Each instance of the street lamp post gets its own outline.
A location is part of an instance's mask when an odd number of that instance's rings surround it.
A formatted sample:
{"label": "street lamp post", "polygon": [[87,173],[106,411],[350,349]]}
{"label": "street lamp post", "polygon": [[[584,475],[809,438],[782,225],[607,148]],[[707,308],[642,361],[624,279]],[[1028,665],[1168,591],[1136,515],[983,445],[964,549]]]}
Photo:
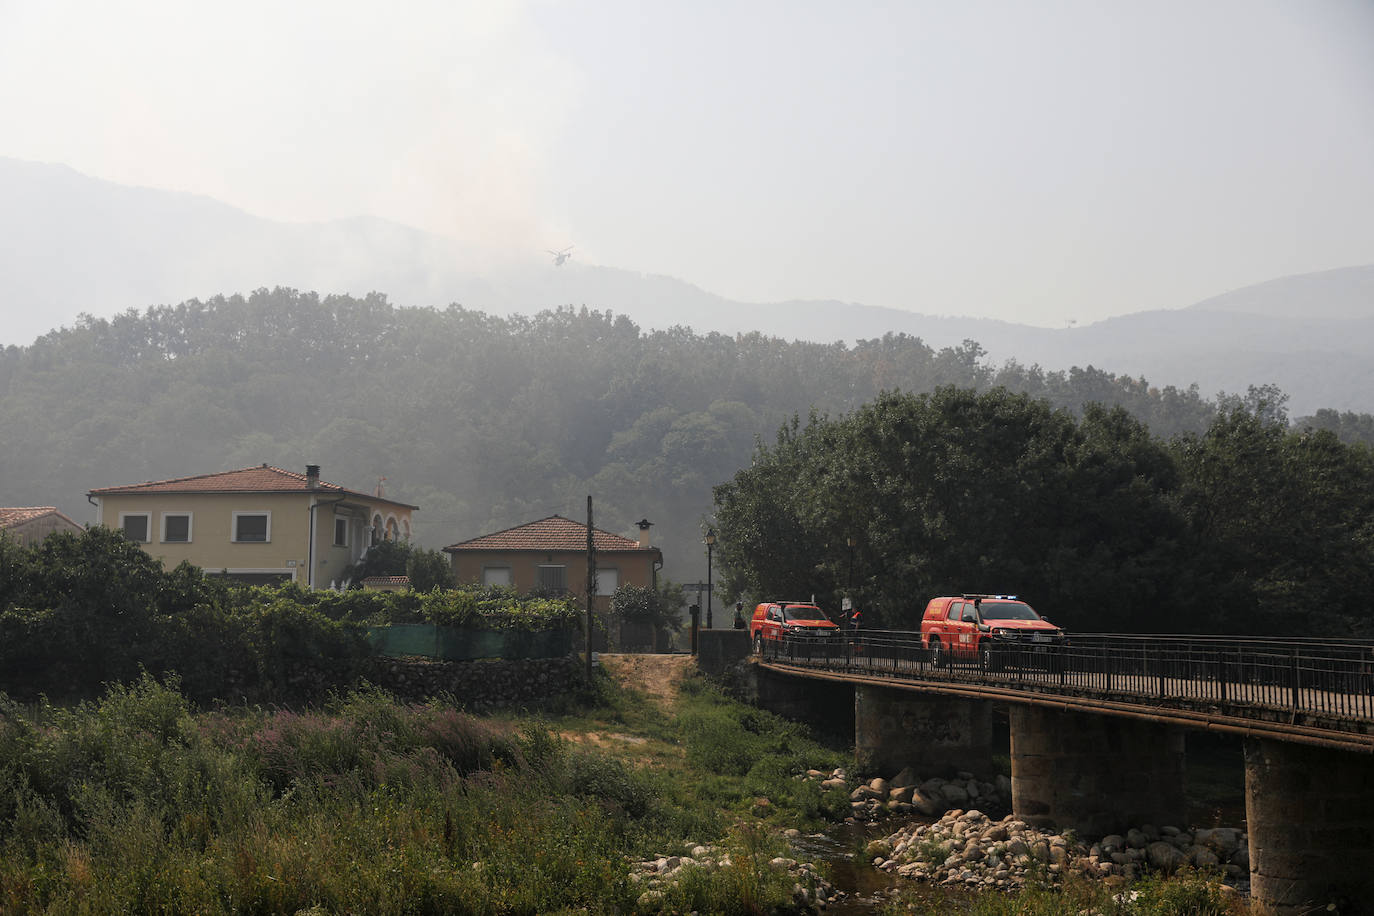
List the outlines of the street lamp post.
{"label": "street lamp post", "polygon": [[852,595],[852,588],[854,553],[856,542],[854,538],[851,536],[847,538],[848,554],[848,564],[847,591]]}
{"label": "street lamp post", "polygon": [[711,629],[713,625],[712,620],[712,552],[716,538],[713,528],[709,528],[703,540],[707,549],[708,564],[706,618],[706,628]]}

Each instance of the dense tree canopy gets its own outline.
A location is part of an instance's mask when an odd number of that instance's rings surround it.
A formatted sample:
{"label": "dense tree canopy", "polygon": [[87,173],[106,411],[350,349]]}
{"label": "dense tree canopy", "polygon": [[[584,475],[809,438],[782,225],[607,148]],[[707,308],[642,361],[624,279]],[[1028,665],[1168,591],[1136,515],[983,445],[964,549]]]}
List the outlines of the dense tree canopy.
{"label": "dense tree canopy", "polygon": [[846,594],[886,627],[914,628],[929,596],[969,592],[1021,594],[1063,626],[1092,631],[1294,632],[1295,623],[1312,635],[1346,635],[1370,628],[1368,598],[1374,567],[1374,459],[1368,447],[1342,445],[1332,433],[1290,432],[1263,402],[1233,405],[1202,434],[1162,441],[1121,408],[1089,407],[1080,419],[1023,394],[946,388],[929,395],[886,394],[847,415],[784,425],[773,447],[760,447],[751,465],[715,489],[717,544],[727,590],[753,598],[818,597],[834,606]]}
{"label": "dense tree canopy", "polygon": [[0,351],[0,505],[55,504],[80,520],[91,516],[81,497],[88,489],[269,462],[292,469],[319,462],[328,480],[364,489],[387,476],[388,494],[416,504],[419,543],[435,547],[558,512],[571,515],[593,493],[600,518],[617,531],[647,515],[664,550],[668,575],[683,581],[705,576],[700,524],[710,507],[710,489],[748,463],[756,443],[793,415],[851,412],[886,390],[930,391],[942,384],[984,390],[999,384],[1078,415],[1091,402],[1124,407],[1159,435],[1205,432],[1217,408],[1195,389],[1162,388],[1093,368],[1054,373],[1013,363],[993,369],[976,342],[937,351],[916,338],[898,334],[852,344],[791,342],[756,335],[697,334],[682,327],[644,333],[624,316],[566,308],[530,317],[499,318],[453,306],[443,310],[393,307],[383,296],[325,296],[280,289],[128,312],[111,320],[87,317],[30,345]]}
{"label": "dense tree canopy", "polygon": [[[747,335],[697,334],[683,327],[644,332],[623,316],[570,307],[526,317],[500,318],[454,306],[442,310],[394,307],[382,296],[325,296],[280,289],[93,318],[0,354],[0,505],[54,504],[81,521],[93,517],[81,495],[92,488],[268,463],[295,469],[322,463],[325,479],[366,490],[385,475],[388,495],[418,504],[417,542],[431,548],[556,513],[574,516],[592,493],[601,525],[621,532],[646,516],[666,557],[665,575],[681,582],[706,578],[700,536],[711,508],[711,488],[744,468],[782,488],[815,451],[833,448],[789,423],[792,417],[873,416],[878,440],[892,444],[909,432],[939,450],[909,455],[951,476],[884,492],[872,508],[854,501],[839,521],[784,506],[759,506],[750,523],[770,531],[756,546],[807,568],[778,587],[792,595],[833,588],[855,531],[854,576],[872,582],[889,562],[904,587],[967,586],[966,562],[989,587],[1025,589],[1054,579],[1057,558],[1091,555],[1147,580],[1184,536],[1202,536],[1188,512],[1221,512],[1184,484],[1182,454],[1150,437],[1190,437],[1196,448],[1211,447],[1213,421],[1237,409],[1277,422],[1270,434],[1289,441],[1280,394],[1262,386],[1237,397],[1206,398],[1193,388],[1162,387],[1092,367],[1053,372],[1012,362],[993,368],[976,342],[939,350],[905,334],[847,343],[810,343]],[[859,490],[863,475],[884,471],[878,453],[847,441],[835,444],[856,457],[833,465],[816,484]],[[1293,428],[1335,435],[1342,442],[1369,441],[1370,417],[1320,411]],[[1149,541],[1114,513],[1093,513],[1088,494],[1152,516]],[[896,409],[917,393],[954,385],[966,393],[926,398],[932,414],[915,423]],[[1039,501],[1016,509],[1018,531],[1000,530],[1000,487]],[[1009,554],[973,554],[973,542],[946,543],[979,523]],[[1103,555],[1085,536],[1055,529],[1071,522],[1126,539]],[[790,442],[751,467],[757,444],[787,422]],[[982,441],[960,439],[962,410],[993,424]],[[888,549],[899,535],[913,538],[903,553]],[[968,393],[1006,388],[986,403]],[[922,558],[919,545],[940,545],[935,557]],[[816,547],[845,547],[833,558]],[[1120,558],[1145,547],[1130,564]]]}

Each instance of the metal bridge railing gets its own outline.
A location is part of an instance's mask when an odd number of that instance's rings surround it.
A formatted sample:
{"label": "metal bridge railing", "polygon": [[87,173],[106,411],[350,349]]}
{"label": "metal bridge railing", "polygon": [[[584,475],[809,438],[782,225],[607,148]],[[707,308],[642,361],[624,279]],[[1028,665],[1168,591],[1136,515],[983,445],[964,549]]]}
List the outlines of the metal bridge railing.
{"label": "metal bridge railing", "polygon": [[1129,698],[1163,705],[1206,704],[1348,720],[1356,727],[1374,724],[1374,643],[1319,640],[1159,635],[1075,634],[1063,644],[999,643],[991,657],[950,658],[947,651],[941,664],[923,647],[919,632],[870,630],[827,637],[788,638],[763,642],[763,657],[830,670],[933,680],[961,681],[1055,693]]}

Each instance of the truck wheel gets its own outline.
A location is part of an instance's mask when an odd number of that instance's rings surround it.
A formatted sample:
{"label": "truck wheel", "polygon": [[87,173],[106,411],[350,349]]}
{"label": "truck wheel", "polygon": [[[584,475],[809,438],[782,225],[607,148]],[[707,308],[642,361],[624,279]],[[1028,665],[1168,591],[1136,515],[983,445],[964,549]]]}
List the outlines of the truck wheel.
{"label": "truck wheel", "polygon": [[988,641],[983,641],[980,646],[980,659],[982,668],[987,671],[996,671],[1000,669],[1000,658],[994,646]]}
{"label": "truck wheel", "polygon": [[930,639],[928,647],[932,666],[937,667],[943,667],[948,664],[948,655],[941,643],[937,638]]}

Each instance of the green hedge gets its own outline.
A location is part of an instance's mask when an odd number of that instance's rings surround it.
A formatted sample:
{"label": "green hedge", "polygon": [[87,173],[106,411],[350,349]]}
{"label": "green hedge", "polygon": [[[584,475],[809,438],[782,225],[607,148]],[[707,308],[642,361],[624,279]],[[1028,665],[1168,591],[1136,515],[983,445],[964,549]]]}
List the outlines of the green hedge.
{"label": "green hedge", "polygon": [[58,534],[33,547],[23,547],[0,535],[0,691],[16,696],[91,697],[108,683],[128,683],[144,670],[160,675],[178,673],[185,693],[201,702],[235,698],[229,692],[279,684],[303,664],[327,668],[345,685],[374,651],[367,638],[367,627],[417,623],[517,633],[552,633],[574,629],[580,617],[571,599],[523,598],[508,589],[439,589],[429,592],[312,592],[292,583],[278,587],[250,587],[204,575],[186,563],[171,571],[121,535],[102,526],[77,534]]}

